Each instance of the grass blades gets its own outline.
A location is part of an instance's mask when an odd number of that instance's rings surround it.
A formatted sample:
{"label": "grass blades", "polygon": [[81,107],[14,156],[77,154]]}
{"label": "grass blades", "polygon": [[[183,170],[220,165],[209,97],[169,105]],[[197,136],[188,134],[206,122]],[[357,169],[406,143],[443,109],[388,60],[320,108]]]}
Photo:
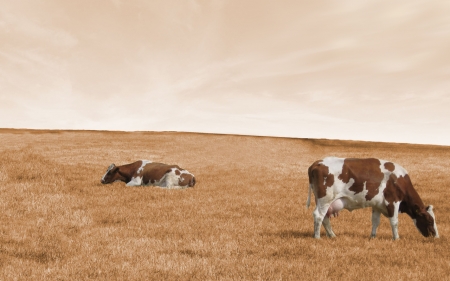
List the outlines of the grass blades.
{"label": "grass blades", "polygon": [[[168,133],[4,130],[0,134],[0,280],[304,280],[444,280],[450,271],[450,249],[447,236],[450,224],[447,186],[450,181],[450,148],[441,146],[258,137],[185,133]],[[329,155],[344,157],[375,157],[399,163],[408,170],[414,185],[426,205],[434,205],[441,239],[429,239],[422,237],[406,214],[399,215],[399,241],[393,241],[389,221],[382,216],[376,239],[369,240],[371,228],[371,210],[342,211],[339,217],[331,220],[337,239],[326,238],[322,227],[322,240],[312,239],[314,202],[309,209],[305,208],[308,184],[307,169],[312,162]],[[154,187],[126,187],[124,183],[101,184],[100,179],[111,162],[119,166],[139,159],[145,159],[182,166],[196,175],[197,183],[194,188],[182,190],[166,190]]]}

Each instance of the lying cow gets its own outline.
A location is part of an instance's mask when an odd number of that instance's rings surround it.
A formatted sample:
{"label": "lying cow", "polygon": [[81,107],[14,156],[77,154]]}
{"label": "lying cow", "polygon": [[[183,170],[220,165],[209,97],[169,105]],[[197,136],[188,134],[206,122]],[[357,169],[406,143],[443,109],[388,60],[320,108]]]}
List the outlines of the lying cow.
{"label": "lying cow", "polygon": [[394,240],[398,239],[398,213],[406,213],[412,218],[415,225],[422,235],[426,237],[430,236],[439,237],[432,205],[425,207],[421,199],[412,184],[406,170],[398,164],[373,158],[365,159],[327,157],[312,164],[308,169],[309,181],[309,187],[307,207],[309,207],[311,199],[311,191],[315,194],[316,208],[313,213],[314,221],[314,238],[320,238],[320,228],[323,223],[327,236],[336,237],[330,225],[330,216],[336,216],[341,209],[353,210],[372,206],[372,227],[371,238],[375,237],[381,214],[389,218]]}
{"label": "lying cow", "polygon": [[176,165],[169,165],[160,163],[156,163],[146,160],[140,160],[130,164],[119,166],[111,164],[104,175],[101,180],[101,184],[108,184],[117,181],[121,181],[125,182],[127,186],[157,186],[170,189],[177,189],[191,187],[195,185],[196,181],[194,175]]}

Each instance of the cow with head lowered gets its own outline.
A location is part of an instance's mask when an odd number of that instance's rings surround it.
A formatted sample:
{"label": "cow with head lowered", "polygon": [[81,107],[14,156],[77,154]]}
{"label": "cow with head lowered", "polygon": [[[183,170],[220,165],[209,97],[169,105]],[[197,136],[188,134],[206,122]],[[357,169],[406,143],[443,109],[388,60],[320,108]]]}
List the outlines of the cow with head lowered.
{"label": "cow with head lowered", "polygon": [[398,230],[398,213],[406,213],[411,217],[416,227],[423,236],[439,237],[432,205],[426,207],[412,184],[407,171],[399,165],[392,162],[371,158],[365,159],[329,157],[316,161],[308,168],[309,186],[307,206],[309,208],[312,191],[315,197],[316,207],[313,213],[314,221],[314,238],[320,238],[320,227],[324,226],[327,236],[335,237],[330,222],[331,216],[336,216],[341,209],[353,210],[368,207],[372,207],[372,227],[371,238],[375,237],[381,214],[389,218],[394,240],[399,239]]}
{"label": "cow with head lowered", "polygon": [[140,160],[133,163],[120,166],[110,165],[101,180],[101,184],[108,184],[117,181],[121,181],[125,182],[127,186],[156,186],[169,189],[179,189],[183,188],[194,187],[196,181],[194,175],[176,165],[169,165],[161,163],[156,163],[146,160]]}

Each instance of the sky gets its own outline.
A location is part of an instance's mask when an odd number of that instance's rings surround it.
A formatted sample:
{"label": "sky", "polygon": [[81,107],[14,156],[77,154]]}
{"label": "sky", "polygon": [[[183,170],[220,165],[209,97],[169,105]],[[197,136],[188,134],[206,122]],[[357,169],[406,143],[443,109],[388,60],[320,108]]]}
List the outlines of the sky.
{"label": "sky", "polygon": [[86,0],[68,1],[52,0],[16,1],[0,0],[0,128],[198,132],[303,138],[319,138],[450,145],[450,1],[325,0],[321,1],[209,0],[151,0]]}

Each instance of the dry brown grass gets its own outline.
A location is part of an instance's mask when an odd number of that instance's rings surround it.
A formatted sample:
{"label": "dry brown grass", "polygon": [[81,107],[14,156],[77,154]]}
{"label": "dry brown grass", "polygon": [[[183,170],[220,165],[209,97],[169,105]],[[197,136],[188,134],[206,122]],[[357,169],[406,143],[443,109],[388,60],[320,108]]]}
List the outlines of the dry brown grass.
{"label": "dry brown grass", "polygon": [[[447,192],[450,179],[450,147],[336,141],[177,133],[145,133],[0,130],[0,280],[238,280],[444,280],[450,271],[450,249],[448,241],[450,205]],[[421,236],[407,215],[400,215],[400,241],[391,241],[391,231],[387,218],[382,218],[377,239],[369,240],[371,221],[370,209],[343,212],[331,221],[338,238],[313,240],[313,205],[308,211],[305,207],[308,185],[307,168],[313,161],[328,155],[347,157],[377,157],[397,162],[409,170],[413,183],[426,204],[434,204],[441,239],[427,239]],[[125,164],[140,159],[147,159],[180,165],[196,175],[196,188],[183,190],[165,190],[153,187],[125,187],[124,183],[101,185],[99,180],[110,163]]]}

